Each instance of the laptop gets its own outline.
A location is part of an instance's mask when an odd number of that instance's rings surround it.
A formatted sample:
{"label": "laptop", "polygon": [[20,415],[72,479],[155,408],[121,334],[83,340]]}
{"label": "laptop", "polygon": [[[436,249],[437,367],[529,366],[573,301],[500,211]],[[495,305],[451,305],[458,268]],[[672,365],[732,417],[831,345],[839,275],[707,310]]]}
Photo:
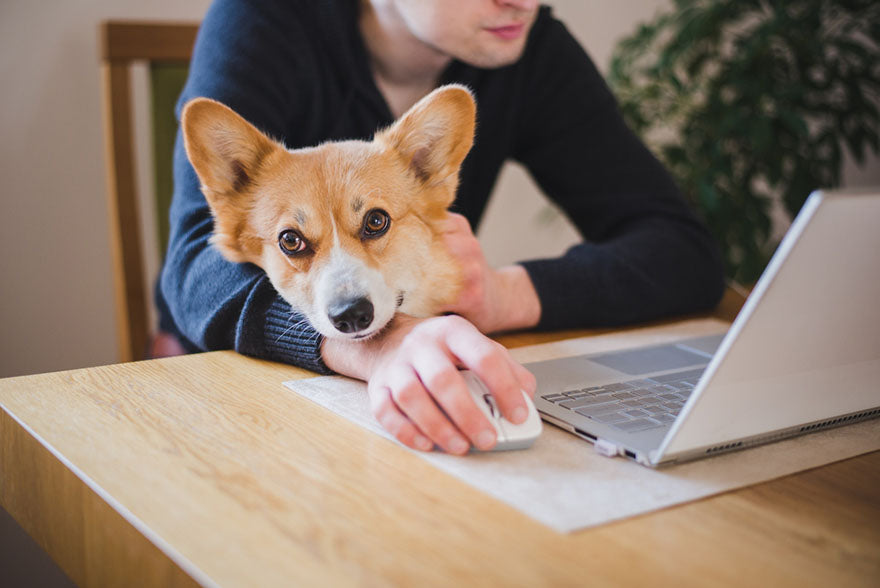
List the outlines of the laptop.
{"label": "laptop", "polygon": [[716,336],[687,338],[660,345],[525,364],[538,380],[535,403],[543,419],[594,443],[597,451],[608,456],[625,456],[648,466],[687,461],[880,416],[880,192],[815,192],[808,198],[728,332]]}

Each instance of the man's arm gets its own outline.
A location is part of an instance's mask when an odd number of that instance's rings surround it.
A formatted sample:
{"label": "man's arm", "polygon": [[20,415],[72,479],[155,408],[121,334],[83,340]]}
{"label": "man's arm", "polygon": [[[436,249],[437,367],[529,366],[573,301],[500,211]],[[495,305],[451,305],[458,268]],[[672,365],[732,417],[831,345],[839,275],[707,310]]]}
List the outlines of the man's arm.
{"label": "man's arm", "polygon": [[541,314],[541,302],[525,268],[517,264],[496,269],[489,266],[481,247],[466,218],[460,214],[450,213],[446,219],[443,233],[445,245],[462,267],[463,285],[457,301],[442,310],[461,315],[473,323],[481,332],[488,333],[527,329],[538,324]]}
{"label": "man's arm", "polygon": [[586,240],[559,258],[523,262],[541,302],[540,328],[554,328],[622,324],[708,309],[716,305],[723,291],[723,274],[717,247],[710,234],[689,208],[668,173],[623,122],[611,92],[583,49],[558,21],[550,19],[535,33],[535,49],[522,65],[526,74],[520,78],[517,132],[513,153],[528,169],[547,195],[563,209]]}
{"label": "man's arm", "polygon": [[[210,210],[200,190],[199,181],[186,156],[182,139],[179,133],[174,156],[175,193],[171,207],[171,233],[159,285],[160,295],[175,328],[192,346],[203,350],[232,348],[249,355],[291,363],[321,372],[328,372],[320,356],[320,338],[316,331],[279,296],[262,270],[250,264],[236,264],[226,261],[209,242],[214,227]],[[178,111],[187,100],[197,96],[207,96],[227,104],[260,128],[277,136],[282,136],[298,103],[297,75],[307,75],[307,65],[297,54],[295,22],[287,23],[289,37],[277,34],[281,19],[274,13],[282,3],[249,3],[238,0],[221,0],[213,4],[202,24],[191,62],[189,78],[178,105]]]}

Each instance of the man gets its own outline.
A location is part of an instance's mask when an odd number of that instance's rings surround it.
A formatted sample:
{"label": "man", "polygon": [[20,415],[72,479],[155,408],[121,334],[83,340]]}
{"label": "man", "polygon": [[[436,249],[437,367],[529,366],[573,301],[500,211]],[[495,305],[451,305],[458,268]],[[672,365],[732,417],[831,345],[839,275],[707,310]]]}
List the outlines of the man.
{"label": "man", "polygon": [[[516,424],[526,418],[521,390],[534,394],[535,379],[484,333],[527,328],[553,328],[620,324],[711,308],[719,299],[723,284],[718,254],[707,232],[688,209],[665,171],[623,124],[611,95],[589,58],[560,23],[534,0],[215,0],[203,23],[180,105],[197,95],[216,98],[292,149],[335,139],[371,137],[440,83],[460,82],[474,90],[478,104],[476,141],[463,166],[457,200],[446,230],[447,245],[463,264],[467,285],[449,315],[423,320],[399,315],[384,333],[365,342],[322,340],[278,295],[258,267],[226,263],[207,243],[213,223],[179,139],[175,155],[175,195],[171,210],[172,232],[159,289],[164,324],[192,349],[233,348],[243,353],[367,380],[373,412],[383,427],[407,446],[427,451],[436,445],[453,454],[465,454],[471,445],[487,450],[497,442],[492,428],[472,401],[457,368],[474,369],[496,397],[503,414]],[[471,229],[480,218],[501,165],[507,157],[521,161],[582,232],[585,241],[557,259],[531,261],[497,269],[489,268]]]}

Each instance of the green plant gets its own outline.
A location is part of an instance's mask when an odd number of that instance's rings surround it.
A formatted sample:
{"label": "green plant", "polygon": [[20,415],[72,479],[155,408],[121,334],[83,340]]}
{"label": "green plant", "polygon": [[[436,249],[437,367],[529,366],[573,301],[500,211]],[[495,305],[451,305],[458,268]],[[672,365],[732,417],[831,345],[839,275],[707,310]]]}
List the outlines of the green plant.
{"label": "green plant", "polygon": [[774,199],[780,199],[789,215],[795,215],[812,190],[840,185],[843,145],[861,165],[868,149],[878,152],[880,72],[880,1],[810,0],[760,1],[675,0],[673,9],[661,13],[616,46],[608,75],[626,120],[664,162],[704,218],[723,248],[728,276],[744,283],[754,282],[773,253],[771,207]]}

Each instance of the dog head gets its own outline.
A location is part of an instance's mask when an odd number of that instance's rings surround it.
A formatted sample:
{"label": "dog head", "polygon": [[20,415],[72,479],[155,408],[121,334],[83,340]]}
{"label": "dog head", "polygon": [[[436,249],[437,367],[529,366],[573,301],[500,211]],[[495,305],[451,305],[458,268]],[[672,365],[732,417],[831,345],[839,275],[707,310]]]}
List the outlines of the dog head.
{"label": "dog head", "polygon": [[329,142],[312,148],[290,150],[269,138],[229,108],[206,98],[196,98],[185,105],[181,121],[186,152],[197,174],[215,221],[212,242],[229,261],[255,263],[266,272],[277,291],[324,336],[355,339],[368,337],[380,331],[398,311],[417,316],[429,316],[453,300],[460,286],[459,269],[443,246],[437,225],[454,199],[460,166],[472,145],[475,123],[475,103],[469,91],[460,86],[442,86],[421,100],[390,127],[377,133],[372,141]]}

